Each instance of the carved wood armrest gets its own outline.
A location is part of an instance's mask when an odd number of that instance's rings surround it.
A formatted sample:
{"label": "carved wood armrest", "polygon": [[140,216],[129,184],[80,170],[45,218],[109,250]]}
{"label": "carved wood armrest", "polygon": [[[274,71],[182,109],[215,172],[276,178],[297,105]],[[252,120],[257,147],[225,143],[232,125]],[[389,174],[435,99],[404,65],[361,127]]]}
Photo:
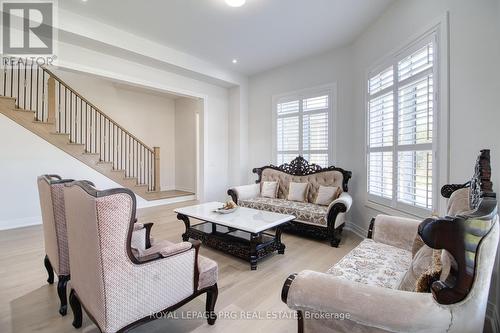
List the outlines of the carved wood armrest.
{"label": "carved wood armrest", "polygon": [[452,193],[459,189],[469,187],[470,183],[471,182],[466,182],[468,183],[460,184],[450,184],[444,185],[441,189],[441,195],[445,198],[451,198],[449,197],[453,194]]}
{"label": "carved wood armrest", "polygon": [[482,199],[478,208],[470,214],[466,215],[458,215],[454,217],[449,216],[436,219],[429,218],[423,221],[419,227],[418,232],[425,244],[434,249],[443,249],[449,252],[453,257],[457,263],[456,267],[451,270],[446,281],[437,280],[431,286],[432,293],[436,301],[441,304],[453,304],[462,301],[468,294],[472,287],[477,268],[477,257],[478,251],[483,239],[489,234],[496,222],[495,217],[497,213],[497,202],[495,198],[486,197]]}

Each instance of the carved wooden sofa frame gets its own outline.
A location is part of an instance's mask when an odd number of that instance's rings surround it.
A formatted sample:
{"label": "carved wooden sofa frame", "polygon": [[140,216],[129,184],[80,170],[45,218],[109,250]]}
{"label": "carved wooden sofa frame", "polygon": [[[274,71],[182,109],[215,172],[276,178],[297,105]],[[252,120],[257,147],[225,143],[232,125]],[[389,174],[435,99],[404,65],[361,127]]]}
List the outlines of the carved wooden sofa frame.
{"label": "carved wooden sofa frame", "polygon": [[[345,223],[335,227],[335,221],[340,213],[346,213],[349,209],[344,202],[338,202],[333,205],[328,212],[327,217],[327,226],[323,227],[305,223],[298,221],[293,221],[282,227],[283,231],[301,235],[305,235],[310,237],[322,239],[327,239],[332,247],[338,247],[341,240],[342,233]],[[277,166],[270,164],[259,168],[255,168],[251,171],[258,176],[258,179],[254,182],[258,184],[262,181],[262,174],[264,170],[269,169],[280,171],[288,174],[292,176],[306,176],[331,171],[339,171],[342,175],[342,188],[343,192],[348,192],[348,184],[349,180],[352,176],[352,172],[333,166],[323,168],[316,164],[310,163],[301,156],[299,156],[290,162]],[[233,189],[229,189],[227,192],[232,198],[235,203],[238,203],[238,195]]]}

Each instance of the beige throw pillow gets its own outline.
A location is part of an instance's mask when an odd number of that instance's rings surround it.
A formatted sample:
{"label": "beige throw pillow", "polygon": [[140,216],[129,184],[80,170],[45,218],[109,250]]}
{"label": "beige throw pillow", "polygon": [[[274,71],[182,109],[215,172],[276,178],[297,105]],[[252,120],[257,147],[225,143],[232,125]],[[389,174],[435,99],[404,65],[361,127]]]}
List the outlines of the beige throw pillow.
{"label": "beige throw pillow", "polygon": [[307,196],[309,185],[309,183],[300,183],[290,182],[289,187],[288,200],[292,201],[305,202],[307,201]]}
{"label": "beige throw pillow", "polygon": [[279,185],[277,181],[265,181],[262,183],[261,190],[261,196],[263,197],[272,198],[276,198],[277,196]]}
{"label": "beige throw pillow", "polygon": [[433,253],[433,249],[424,244],[416,253],[414,256],[409,269],[404,276],[398,288],[399,290],[410,291],[416,291],[416,285],[417,281],[432,265]]}
{"label": "beige throw pillow", "polygon": [[334,187],[326,186],[320,186],[316,197],[315,204],[320,205],[328,206],[333,201],[338,198],[341,192],[340,187],[332,186]]}

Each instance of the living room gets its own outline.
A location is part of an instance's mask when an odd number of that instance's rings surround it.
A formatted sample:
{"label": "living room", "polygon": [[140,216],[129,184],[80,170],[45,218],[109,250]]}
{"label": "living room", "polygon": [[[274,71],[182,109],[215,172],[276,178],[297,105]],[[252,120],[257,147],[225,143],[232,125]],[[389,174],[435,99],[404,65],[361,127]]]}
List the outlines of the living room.
{"label": "living room", "polygon": [[[500,88],[500,0],[312,0],[210,0],[154,1],[146,6],[136,1],[51,1],[49,30],[42,31],[41,43],[52,42],[50,51],[22,50],[24,29],[16,2],[3,1],[4,31],[11,28],[9,39],[22,38],[11,50],[4,44],[0,107],[2,210],[0,221],[1,252],[0,331],[5,332],[141,331],[206,332],[214,331],[403,332],[499,332],[500,285],[496,201],[500,156],[495,126],[500,122],[496,96]],[[65,268],[60,259],[62,248],[56,223],[68,224]],[[166,270],[147,273],[148,267],[164,260]],[[478,217],[486,224],[467,235]],[[128,294],[111,280],[126,281]],[[413,267],[418,275],[405,286]],[[451,261],[447,280],[442,273]],[[196,260],[194,268],[181,260]],[[454,229],[446,223],[453,215]]]}

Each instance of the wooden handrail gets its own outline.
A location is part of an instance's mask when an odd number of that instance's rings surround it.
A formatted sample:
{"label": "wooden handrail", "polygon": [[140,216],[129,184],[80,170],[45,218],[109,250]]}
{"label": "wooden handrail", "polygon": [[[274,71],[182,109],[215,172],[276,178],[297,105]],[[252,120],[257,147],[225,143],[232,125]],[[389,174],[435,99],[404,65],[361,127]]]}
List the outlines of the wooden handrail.
{"label": "wooden handrail", "polygon": [[51,71],[45,66],[41,66],[42,70],[48,74],[70,91],[82,100],[88,105],[99,113],[116,126],[121,130],[127,134],[136,141],[142,145],[152,153],[154,153],[154,149],[151,148],[116,122],[100,109],[72,88],[67,84],[59,77]]}

